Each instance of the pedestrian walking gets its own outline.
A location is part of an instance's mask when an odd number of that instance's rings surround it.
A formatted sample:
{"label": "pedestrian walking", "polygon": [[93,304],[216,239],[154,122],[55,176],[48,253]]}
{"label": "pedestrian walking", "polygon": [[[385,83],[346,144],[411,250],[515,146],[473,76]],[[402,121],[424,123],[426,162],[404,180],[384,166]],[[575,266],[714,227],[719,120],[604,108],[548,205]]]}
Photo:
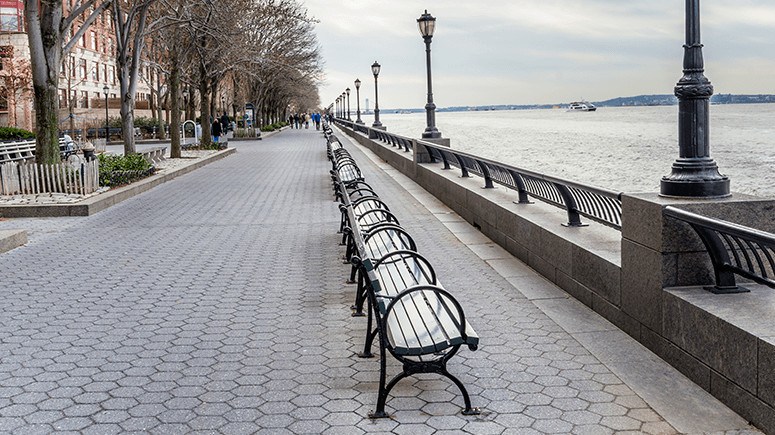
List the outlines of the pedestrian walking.
{"label": "pedestrian walking", "polygon": [[224,112],[220,119],[221,126],[222,130],[222,132],[225,136],[228,133],[230,125],[230,119],[226,112]]}
{"label": "pedestrian walking", "polygon": [[222,129],[220,121],[217,119],[212,122],[211,128],[212,142],[215,144],[219,144],[219,140],[222,133]]}

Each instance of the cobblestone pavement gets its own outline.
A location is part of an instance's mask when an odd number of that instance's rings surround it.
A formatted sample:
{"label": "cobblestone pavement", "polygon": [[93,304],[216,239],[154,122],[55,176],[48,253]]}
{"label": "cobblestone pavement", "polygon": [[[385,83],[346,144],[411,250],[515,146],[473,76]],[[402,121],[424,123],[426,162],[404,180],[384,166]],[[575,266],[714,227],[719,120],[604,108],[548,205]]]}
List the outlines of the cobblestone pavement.
{"label": "cobblestone pavement", "polygon": [[[365,319],[349,317],[354,289],[344,283],[349,268],[342,263],[337,229],[339,214],[331,195],[323,136],[313,130],[291,130],[265,141],[239,143],[239,152],[90,217],[1,221],[0,228],[24,228],[30,232],[30,243],[0,256],[0,431],[17,434],[63,432],[104,434],[117,433],[320,433],[341,434],[373,432],[408,434],[441,433],[673,433],[673,428],[603,364],[467,248],[405,190],[356,150],[366,178],[387,202],[438,270],[442,281],[463,303],[468,318],[482,338],[478,352],[463,350],[448,366],[467,386],[482,416],[462,417],[460,392],[448,380],[427,374],[400,382],[387,403],[392,419],[372,420],[365,417],[376,402],[379,361],[356,357],[364,336]],[[390,360],[392,374],[399,368]]]}

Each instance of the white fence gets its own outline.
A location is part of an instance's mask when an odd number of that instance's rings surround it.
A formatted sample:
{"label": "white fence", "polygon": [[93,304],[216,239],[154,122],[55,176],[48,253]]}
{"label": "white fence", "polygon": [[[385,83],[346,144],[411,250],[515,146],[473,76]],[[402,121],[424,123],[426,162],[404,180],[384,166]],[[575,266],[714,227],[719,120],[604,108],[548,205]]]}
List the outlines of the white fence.
{"label": "white fence", "polygon": [[11,162],[0,165],[0,194],[4,195],[27,194],[56,193],[79,194],[84,195],[94,193],[99,188],[99,160],[94,161],[73,165],[66,163],[46,165],[21,162]]}

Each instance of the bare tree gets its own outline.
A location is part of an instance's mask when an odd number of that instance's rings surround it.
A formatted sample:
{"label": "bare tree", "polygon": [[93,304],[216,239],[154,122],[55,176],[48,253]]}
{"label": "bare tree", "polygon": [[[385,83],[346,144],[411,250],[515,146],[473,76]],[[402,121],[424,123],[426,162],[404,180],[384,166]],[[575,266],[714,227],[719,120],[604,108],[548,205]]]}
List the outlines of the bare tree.
{"label": "bare tree", "polygon": [[[59,98],[58,92],[59,74],[63,55],[69,52],[103,10],[110,5],[111,0],[75,0],[72,4],[69,14],[65,17],[62,0],[24,0],[25,18],[27,24],[36,118],[36,160],[41,163],[57,163],[60,159],[58,144],[58,120]],[[77,19],[80,24],[75,26]]]}
{"label": "bare tree", "polygon": [[115,0],[113,4],[112,11],[116,40],[116,60],[120,86],[121,104],[120,111],[125,155],[136,153],[134,133],[134,112],[135,98],[138,82],[139,69],[141,65],[141,54],[143,50],[148,13],[149,9],[155,0],[135,1],[130,2]]}

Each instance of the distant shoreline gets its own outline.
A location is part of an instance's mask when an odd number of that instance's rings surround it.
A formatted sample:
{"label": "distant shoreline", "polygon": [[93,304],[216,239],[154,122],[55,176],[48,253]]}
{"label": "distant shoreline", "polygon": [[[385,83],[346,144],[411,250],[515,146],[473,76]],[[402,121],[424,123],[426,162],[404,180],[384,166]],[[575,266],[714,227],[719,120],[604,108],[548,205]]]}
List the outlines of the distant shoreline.
{"label": "distant shoreline", "polygon": [[[655,106],[670,106],[679,104],[675,95],[665,94],[659,95],[643,95],[628,97],[622,97],[601,101],[591,101],[596,107],[632,107]],[[454,106],[437,108],[436,112],[483,111],[515,110],[556,109],[567,108],[569,103],[510,105],[510,104],[470,106]],[[736,94],[718,94],[711,97],[711,104],[717,105],[722,104],[766,104],[775,103],[775,95],[771,94],[740,95]],[[398,108],[396,109],[383,109],[383,112],[397,114],[420,113],[426,112],[424,108]]]}

